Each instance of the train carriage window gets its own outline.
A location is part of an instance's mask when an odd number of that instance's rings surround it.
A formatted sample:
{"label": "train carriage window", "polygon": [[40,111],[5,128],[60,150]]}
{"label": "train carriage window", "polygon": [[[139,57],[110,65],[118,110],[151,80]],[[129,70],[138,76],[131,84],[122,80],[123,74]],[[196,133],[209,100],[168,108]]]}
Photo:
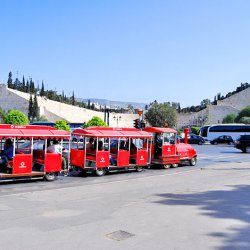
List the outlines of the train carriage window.
{"label": "train carriage window", "polygon": [[163,145],[167,145],[170,144],[171,133],[166,133],[168,132],[164,133],[163,133],[162,137],[163,143]]}
{"label": "train carriage window", "polygon": [[138,138],[139,139],[134,139],[132,140],[134,145],[135,145],[137,149],[141,149],[143,146],[143,140]]}

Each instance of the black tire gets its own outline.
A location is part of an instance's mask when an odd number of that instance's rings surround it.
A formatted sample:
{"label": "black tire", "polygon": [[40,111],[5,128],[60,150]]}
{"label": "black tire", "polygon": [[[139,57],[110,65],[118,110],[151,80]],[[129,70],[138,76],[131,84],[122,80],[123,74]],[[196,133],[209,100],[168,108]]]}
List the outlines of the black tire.
{"label": "black tire", "polygon": [[104,176],[106,172],[107,171],[103,168],[97,168],[95,171],[96,175],[99,177]]}
{"label": "black tire", "polygon": [[197,158],[195,157],[194,157],[190,159],[189,162],[190,166],[195,166],[197,162]]}
{"label": "black tire", "polygon": [[212,144],[217,145],[219,143],[216,141]]}
{"label": "black tire", "polygon": [[247,146],[245,149],[245,153],[250,153],[250,146]]}
{"label": "black tire", "polygon": [[79,174],[77,175],[80,177],[87,177],[88,175],[86,171],[85,170],[81,170]]}
{"label": "black tire", "polygon": [[162,165],[164,169],[168,169],[172,166],[169,164],[164,164]]}
{"label": "black tire", "polygon": [[176,168],[180,165],[176,164],[172,164],[171,166],[172,168]]}
{"label": "black tire", "polygon": [[137,167],[136,168],[137,173],[138,172],[142,172],[143,171],[143,167],[139,166]]}
{"label": "black tire", "polygon": [[48,172],[44,175],[44,179],[47,181],[53,181],[57,179],[57,173],[53,172]]}

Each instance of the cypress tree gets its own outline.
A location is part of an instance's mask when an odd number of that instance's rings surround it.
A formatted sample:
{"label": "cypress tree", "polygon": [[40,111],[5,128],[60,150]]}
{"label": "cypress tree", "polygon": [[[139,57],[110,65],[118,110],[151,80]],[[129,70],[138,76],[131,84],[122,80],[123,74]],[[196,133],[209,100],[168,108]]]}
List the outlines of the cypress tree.
{"label": "cypress tree", "polygon": [[64,102],[64,91],[62,91],[61,98],[61,102]]}
{"label": "cypress tree", "polygon": [[42,84],[40,92],[40,96],[45,96],[44,85],[43,81],[42,80]]}
{"label": "cypress tree", "polygon": [[13,89],[18,90],[20,85],[20,80],[19,82],[18,78],[16,78],[13,85]]}
{"label": "cypress tree", "polygon": [[214,100],[214,105],[217,105],[217,97],[215,95]]}
{"label": "cypress tree", "polygon": [[73,94],[71,98],[72,99],[72,103],[70,104],[75,105],[75,99],[74,92],[73,90]]}
{"label": "cypress tree", "polygon": [[25,92],[25,79],[23,75],[23,77],[21,89],[21,91]]}
{"label": "cypress tree", "polygon": [[28,111],[28,117],[29,121],[33,121],[33,114],[34,116],[33,109],[33,104],[32,95],[30,94],[29,104]]}
{"label": "cypress tree", "polygon": [[35,88],[34,83],[32,80],[32,77],[30,80],[30,92],[33,93],[35,92]]}
{"label": "cypress tree", "polygon": [[29,81],[27,80],[25,88],[25,92],[28,93],[30,93],[30,88]]}
{"label": "cypress tree", "polygon": [[40,115],[39,108],[37,100],[37,96],[35,92],[35,94],[33,104],[33,121],[34,119],[39,120]]}
{"label": "cypress tree", "polygon": [[12,78],[12,72],[9,72],[7,84],[8,88],[12,88],[13,87]]}

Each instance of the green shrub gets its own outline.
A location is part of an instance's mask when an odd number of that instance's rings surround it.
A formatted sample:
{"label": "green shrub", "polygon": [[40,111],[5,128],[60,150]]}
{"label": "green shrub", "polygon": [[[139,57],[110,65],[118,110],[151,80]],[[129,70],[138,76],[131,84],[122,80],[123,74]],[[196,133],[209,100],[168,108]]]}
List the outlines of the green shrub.
{"label": "green shrub", "polygon": [[23,125],[28,125],[28,119],[21,111],[15,110],[10,110],[5,118],[5,122],[6,124]]}
{"label": "green shrub", "polygon": [[194,134],[198,135],[200,130],[200,127],[193,127],[195,126],[191,127],[191,132]]}
{"label": "green shrub", "polygon": [[58,129],[63,130],[70,132],[70,128],[66,121],[62,120],[57,120],[54,126],[54,127]]}
{"label": "green shrub", "polygon": [[87,127],[98,126],[102,126],[107,127],[108,125],[100,118],[96,116],[95,116],[90,120],[89,121],[88,120]]}

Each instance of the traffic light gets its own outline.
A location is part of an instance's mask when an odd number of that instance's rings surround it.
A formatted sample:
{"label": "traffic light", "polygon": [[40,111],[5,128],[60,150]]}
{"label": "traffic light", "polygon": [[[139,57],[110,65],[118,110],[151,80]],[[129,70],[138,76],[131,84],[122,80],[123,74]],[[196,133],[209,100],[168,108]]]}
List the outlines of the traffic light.
{"label": "traffic light", "polygon": [[140,123],[141,126],[139,127],[142,129],[146,128],[145,127],[145,121],[142,120]]}
{"label": "traffic light", "polygon": [[134,122],[134,128],[140,128],[140,123],[139,119],[135,119]]}

